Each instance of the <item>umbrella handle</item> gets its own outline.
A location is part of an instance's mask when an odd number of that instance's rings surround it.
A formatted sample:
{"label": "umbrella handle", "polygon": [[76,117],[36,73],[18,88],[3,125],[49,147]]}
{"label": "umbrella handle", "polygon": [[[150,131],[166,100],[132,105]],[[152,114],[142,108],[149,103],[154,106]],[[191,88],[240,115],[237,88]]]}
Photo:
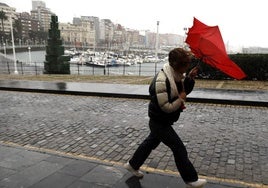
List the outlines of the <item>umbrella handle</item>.
{"label": "umbrella handle", "polygon": [[199,60],[196,66],[196,67],[200,68],[200,62]]}
{"label": "umbrella handle", "polygon": [[203,58],[199,59],[199,61],[198,61],[196,66],[200,72],[201,71],[202,71],[201,65],[202,59]]}

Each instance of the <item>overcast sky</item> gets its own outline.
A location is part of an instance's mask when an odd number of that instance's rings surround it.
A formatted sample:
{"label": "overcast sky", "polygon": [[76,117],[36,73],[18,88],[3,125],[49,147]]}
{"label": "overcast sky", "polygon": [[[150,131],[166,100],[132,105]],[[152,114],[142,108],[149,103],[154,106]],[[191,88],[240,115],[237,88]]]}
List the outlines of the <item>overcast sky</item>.
{"label": "overcast sky", "polygon": [[[58,16],[59,22],[72,22],[72,17],[89,16],[95,16],[101,19],[111,19],[111,21],[132,29],[157,31],[157,21],[160,21],[159,28],[159,33],[172,33],[184,35],[183,27],[192,27],[193,21],[193,17],[195,17],[204,23],[210,26],[218,25],[222,34],[223,40],[231,46],[247,47],[252,46],[268,47],[268,14],[266,0],[160,0],[156,1],[150,0],[78,0],[71,1],[55,0],[43,0],[48,8]],[[12,7],[16,8],[16,12],[29,12],[32,8],[32,0],[0,0],[0,1],[7,4]]]}

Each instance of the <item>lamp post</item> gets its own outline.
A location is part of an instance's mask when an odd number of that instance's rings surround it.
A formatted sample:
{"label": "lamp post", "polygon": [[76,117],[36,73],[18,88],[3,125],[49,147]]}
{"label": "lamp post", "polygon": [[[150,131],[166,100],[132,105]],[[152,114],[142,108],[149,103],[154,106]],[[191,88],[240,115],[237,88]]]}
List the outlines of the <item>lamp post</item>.
{"label": "lamp post", "polygon": [[16,58],[15,47],[14,40],[13,29],[12,22],[12,18],[10,15],[10,24],[11,32],[12,46],[13,50],[14,64],[14,74],[18,74],[17,67]]}
{"label": "lamp post", "polygon": [[5,58],[6,56],[6,44],[4,43],[3,42],[4,52]]}
{"label": "lamp post", "polygon": [[183,28],[184,32],[183,43],[183,47],[185,50],[187,46],[185,41],[186,39],[186,37],[188,29],[189,28],[185,27]]}
{"label": "lamp post", "polygon": [[29,45],[28,49],[29,59],[29,65],[31,65],[31,60],[32,62],[31,57],[31,47]]}
{"label": "lamp post", "polygon": [[159,43],[158,45],[159,41],[159,21],[157,21],[157,32],[156,39],[155,54],[155,59],[156,57],[155,64],[155,75],[157,71],[158,54],[158,49]]}

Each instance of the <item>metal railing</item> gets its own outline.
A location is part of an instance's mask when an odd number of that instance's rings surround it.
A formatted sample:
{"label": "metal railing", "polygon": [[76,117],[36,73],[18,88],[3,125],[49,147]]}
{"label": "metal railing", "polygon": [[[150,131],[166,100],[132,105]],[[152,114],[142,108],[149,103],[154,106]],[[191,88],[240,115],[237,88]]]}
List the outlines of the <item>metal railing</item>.
{"label": "metal railing", "polygon": [[[163,64],[163,62],[159,63],[141,63],[131,65],[123,64],[119,66],[104,66],[90,65],[74,64],[70,64],[70,70],[72,75],[112,75],[120,75],[124,76],[128,75],[139,76],[152,76],[162,68]],[[44,63],[42,62],[20,62],[18,60],[16,66],[18,74],[25,75],[39,75],[43,74],[44,70]],[[7,60],[3,60],[1,61],[0,62],[0,74],[14,74],[15,70],[14,62]]]}

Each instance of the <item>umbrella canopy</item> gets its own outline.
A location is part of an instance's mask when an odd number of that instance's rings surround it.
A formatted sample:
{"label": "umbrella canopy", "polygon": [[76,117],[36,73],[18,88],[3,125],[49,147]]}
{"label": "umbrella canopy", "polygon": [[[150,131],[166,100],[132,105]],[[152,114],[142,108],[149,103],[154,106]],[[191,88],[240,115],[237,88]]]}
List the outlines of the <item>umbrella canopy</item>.
{"label": "umbrella canopy", "polygon": [[211,66],[216,68],[228,75],[236,79],[242,79],[246,77],[245,73],[241,69],[240,67],[236,65],[233,61],[229,59],[228,55],[227,55],[223,40],[218,26],[208,26],[198,20],[198,19],[194,18],[193,26],[189,30],[187,34],[186,42],[195,56]]}

